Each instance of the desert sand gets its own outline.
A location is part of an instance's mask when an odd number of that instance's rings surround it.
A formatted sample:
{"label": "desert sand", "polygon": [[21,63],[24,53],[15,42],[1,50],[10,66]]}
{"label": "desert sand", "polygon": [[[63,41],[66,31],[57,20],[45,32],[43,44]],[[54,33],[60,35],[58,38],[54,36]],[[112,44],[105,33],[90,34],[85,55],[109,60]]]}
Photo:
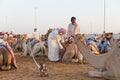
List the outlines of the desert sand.
{"label": "desert sand", "polygon": [[66,63],[56,62],[52,62],[48,61],[47,57],[45,56],[38,56],[36,59],[38,63],[40,60],[40,59],[44,60],[44,62],[46,65],[48,69],[49,77],[40,77],[39,74],[39,70],[35,64],[32,58],[28,56],[24,56],[23,53],[15,53],[16,58],[18,67],[18,69],[7,71],[0,71],[0,80],[106,80],[102,78],[93,78],[88,76],[87,73],[90,70],[94,70],[94,68],[88,64],[72,63]]}

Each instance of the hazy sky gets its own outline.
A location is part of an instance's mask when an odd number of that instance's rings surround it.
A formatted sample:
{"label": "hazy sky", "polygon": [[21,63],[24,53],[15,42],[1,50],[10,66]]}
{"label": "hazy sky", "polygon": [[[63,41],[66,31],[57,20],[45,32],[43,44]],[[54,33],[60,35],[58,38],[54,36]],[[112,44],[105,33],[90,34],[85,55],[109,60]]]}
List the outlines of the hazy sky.
{"label": "hazy sky", "polygon": [[[55,28],[60,27],[62,27],[67,28],[69,23],[70,23],[70,19],[73,15],[74,16],[77,18],[77,21],[81,28],[81,32],[84,33],[91,33],[91,31],[94,33],[101,33],[103,32],[103,28],[104,16],[103,18],[104,12],[104,0],[0,0],[0,31],[12,31],[15,33],[32,33],[35,26],[35,7],[37,7],[36,14],[37,12],[37,27],[39,32],[42,33],[46,33],[48,28],[51,27]],[[120,32],[120,0],[106,0],[106,31],[109,32],[111,31],[116,33]]]}

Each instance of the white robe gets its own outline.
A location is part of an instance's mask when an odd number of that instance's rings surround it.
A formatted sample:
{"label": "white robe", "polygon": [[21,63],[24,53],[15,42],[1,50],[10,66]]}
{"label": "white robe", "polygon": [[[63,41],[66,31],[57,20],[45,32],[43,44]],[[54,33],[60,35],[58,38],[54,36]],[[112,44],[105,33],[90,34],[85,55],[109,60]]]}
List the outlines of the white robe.
{"label": "white robe", "polygon": [[58,61],[59,59],[59,50],[63,48],[63,47],[60,42],[63,38],[64,37],[58,34],[58,30],[55,30],[49,34],[48,41],[48,49],[49,47],[48,52],[48,59],[51,61]]}
{"label": "white robe", "polygon": [[77,23],[73,24],[71,22],[68,26],[67,37],[71,36],[72,35],[80,34],[80,27]]}
{"label": "white robe", "polygon": [[34,31],[33,36],[36,40],[37,40],[41,39],[39,37],[39,32],[35,32]]}

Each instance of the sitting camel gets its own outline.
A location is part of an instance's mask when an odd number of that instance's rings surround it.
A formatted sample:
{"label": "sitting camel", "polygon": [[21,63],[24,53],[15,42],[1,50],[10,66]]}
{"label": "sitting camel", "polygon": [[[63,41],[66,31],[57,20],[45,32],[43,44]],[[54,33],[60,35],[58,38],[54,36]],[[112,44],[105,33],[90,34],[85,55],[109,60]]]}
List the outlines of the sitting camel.
{"label": "sitting camel", "polygon": [[15,68],[17,68],[15,58],[13,55],[12,53],[11,55],[11,53],[7,47],[8,46],[5,46],[1,45],[0,48],[0,69],[3,70],[9,70],[13,68],[17,69]]}
{"label": "sitting camel", "polygon": [[65,50],[65,52],[62,58],[62,62],[79,62],[83,63],[83,57],[77,47],[75,43],[71,43],[70,45],[69,43]]}
{"label": "sitting camel", "polygon": [[27,55],[34,56],[36,56],[39,52],[43,54],[45,54],[46,49],[42,41],[40,42],[33,41],[32,44],[28,41],[24,40],[23,45],[24,53],[27,57]]}
{"label": "sitting camel", "polygon": [[61,59],[62,57],[62,62],[79,62],[83,63],[83,57],[78,49],[76,45],[73,41],[74,41],[74,38],[73,37],[69,37],[67,41],[65,41],[67,42],[63,44],[62,42],[62,44],[64,48],[64,50],[62,52],[62,56]]}
{"label": "sitting camel", "polygon": [[36,43],[33,47],[33,51],[32,49],[30,57],[31,56],[35,56],[40,52],[41,53],[47,55],[45,54],[46,50],[46,49],[43,43],[42,42],[38,42],[40,43]]}
{"label": "sitting camel", "polygon": [[22,43],[24,54],[25,56],[30,55],[31,55],[31,53],[35,44],[37,43],[34,38],[27,38],[29,39],[24,39]]}
{"label": "sitting camel", "polygon": [[84,44],[81,39],[80,36],[82,35],[77,35],[75,38],[75,42],[78,48],[82,54],[89,64],[90,64],[94,67],[100,70],[98,71],[92,71],[88,72],[89,75],[93,77],[104,77],[105,79],[116,80],[120,80],[120,68],[119,70],[120,66],[120,62],[119,64],[120,58],[120,43],[115,41],[111,44],[113,44],[112,49],[111,51],[105,54],[102,54],[98,55],[92,54],[92,53],[88,46],[84,45]]}

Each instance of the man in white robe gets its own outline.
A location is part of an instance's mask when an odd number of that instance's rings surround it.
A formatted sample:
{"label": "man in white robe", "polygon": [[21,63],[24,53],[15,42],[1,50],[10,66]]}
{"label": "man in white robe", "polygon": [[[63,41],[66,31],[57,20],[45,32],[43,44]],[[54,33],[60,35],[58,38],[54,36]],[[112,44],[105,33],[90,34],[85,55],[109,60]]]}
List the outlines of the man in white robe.
{"label": "man in white robe", "polygon": [[36,28],[34,29],[33,38],[35,38],[38,42],[40,40],[39,33]]}
{"label": "man in white robe", "polygon": [[48,39],[48,49],[49,47],[48,52],[48,59],[51,61],[59,61],[60,57],[59,54],[59,50],[63,48],[63,47],[60,42],[63,38],[66,33],[66,30],[63,28],[59,29],[56,29],[49,34]]}
{"label": "man in white robe", "polygon": [[80,26],[76,23],[76,19],[77,18],[73,17],[71,18],[71,22],[68,26],[67,37],[74,36],[77,34],[80,34]]}

